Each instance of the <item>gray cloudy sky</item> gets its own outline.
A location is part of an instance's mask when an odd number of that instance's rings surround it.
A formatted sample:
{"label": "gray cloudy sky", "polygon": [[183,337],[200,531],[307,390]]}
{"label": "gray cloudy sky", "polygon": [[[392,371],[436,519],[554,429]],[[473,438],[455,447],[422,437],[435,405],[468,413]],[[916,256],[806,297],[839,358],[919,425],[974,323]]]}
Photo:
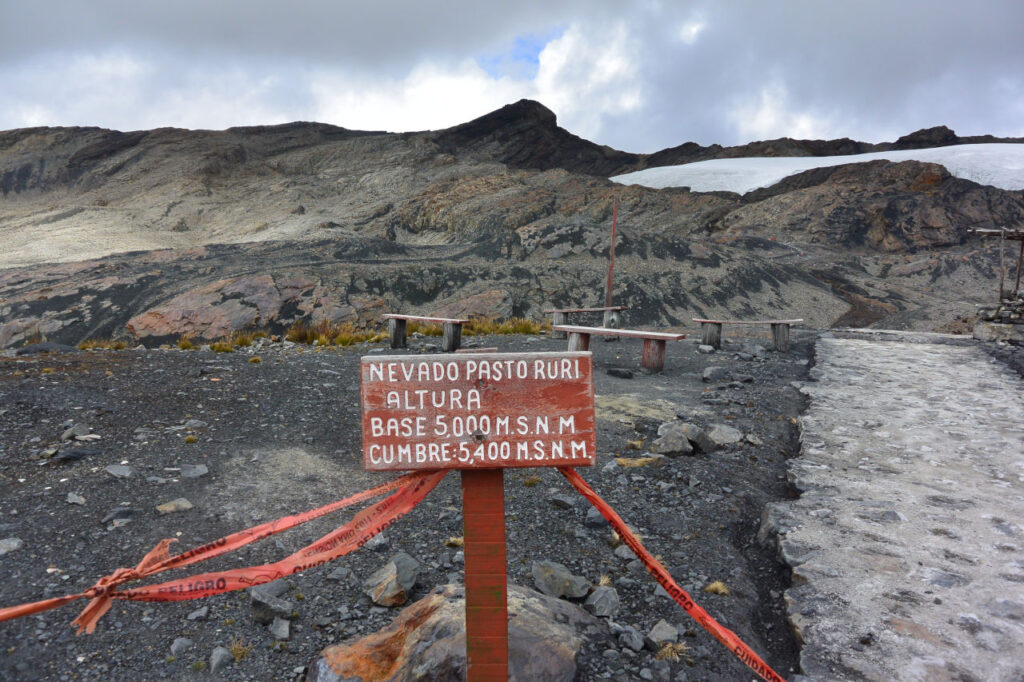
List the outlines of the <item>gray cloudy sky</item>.
{"label": "gray cloudy sky", "polygon": [[45,125],[94,125],[125,130],[172,126],[203,129],[312,119],[355,129],[430,130],[460,123],[526,96],[554,109],[562,126],[585,138],[628,151],[647,152],[689,141],[730,144],[782,136],[820,138],[845,136],[868,141],[890,140],[919,128],[945,123],[961,134],[1024,136],[1024,1],[1020,0],[545,0],[364,0],[360,2],[296,0],[0,0],[0,129]]}

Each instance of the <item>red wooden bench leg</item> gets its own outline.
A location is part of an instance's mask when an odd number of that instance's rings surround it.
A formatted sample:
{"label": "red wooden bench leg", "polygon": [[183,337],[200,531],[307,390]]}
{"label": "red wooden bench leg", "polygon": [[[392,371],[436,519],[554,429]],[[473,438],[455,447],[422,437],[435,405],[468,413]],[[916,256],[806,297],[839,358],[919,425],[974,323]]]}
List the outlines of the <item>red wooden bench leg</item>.
{"label": "red wooden bench leg", "polygon": [[568,351],[588,351],[590,342],[590,334],[577,332],[573,332],[569,333]]}
{"label": "red wooden bench leg", "polygon": [[641,367],[644,371],[652,373],[663,371],[664,365],[666,343],[664,340],[650,339],[645,339],[642,350]]}
{"label": "red wooden bench leg", "polygon": [[402,319],[395,319],[393,318],[388,320],[390,329],[391,343],[391,348],[397,349],[406,347],[406,320]]}

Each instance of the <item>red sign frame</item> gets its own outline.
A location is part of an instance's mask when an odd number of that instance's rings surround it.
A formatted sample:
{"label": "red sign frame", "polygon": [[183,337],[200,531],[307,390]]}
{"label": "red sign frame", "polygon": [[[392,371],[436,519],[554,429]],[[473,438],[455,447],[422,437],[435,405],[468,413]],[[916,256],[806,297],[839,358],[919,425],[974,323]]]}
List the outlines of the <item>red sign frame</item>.
{"label": "red sign frame", "polygon": [[592,355],[587,352],[558,352],[554,353],[488,353],[429,355],[364,356],[361,361],[362,420],[364,469],[371,470],[478,469],[548,466],[590,466],[595,462],[596,452]]}

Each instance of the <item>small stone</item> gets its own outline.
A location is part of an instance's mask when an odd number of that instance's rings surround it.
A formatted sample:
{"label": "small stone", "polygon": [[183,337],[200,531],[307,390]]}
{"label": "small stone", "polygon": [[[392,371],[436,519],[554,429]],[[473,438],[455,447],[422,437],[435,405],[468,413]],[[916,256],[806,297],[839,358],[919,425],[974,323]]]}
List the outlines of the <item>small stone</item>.
{"label": "small stone", "polygon": [[375,551],[385,551],[390,548],[390,542],[384,533],[380,533],[370,538],[363,546],[363,549]]}
{"label": "small stone", "polygon": [[607,521],[596,508],[591,506],[588,510],[584,521],[584,525],[589,528],[600,529],[609,525]]}
{"label": "small stone", "polygon": [[291,588],[285,579],[279,579],[250,588],[250,593],[257,591],[272,597],[282,597]]}
{"label": "small stone", "polygon": [[740,442],[743,438],[743,433],[734,427],[722,424],[712,424],[708,432],[708,437],[719,447],[725,445]]}
{"label": "small stone", "polygon": [[659,438],[654,441],[651,446],[651,451],[658,454],[663,454],[670,457],[675,457],[692,454],[694,450],[680,423],[676,422],[668,422],[659,427]]}
{"label": "small stone", "polygon": [[293,606],[291,602],[271,595],[258,590],[252,590],[250,593],[253,612],[253,617],[256,622],[265,625],[269,625],[276,617],[285,618],[290,618],[293,611]]}
{"label": "small stone", "polygon": [[129,478],[132,474],[132,469],[130,466],[122,465],[109,465],[103,468],[108,473],[116,478]]}
{"label": "small stone", "polygon": [[280,618],[275,618],[271,624],[269,630],[276,640],[286,640],[290,639],[290,621]]}
{"label": "small stone", "polygon": [[126,520],[130,517],[138,513],[138,510],[131,507],[120,506],[111,510],[105,515],[101,521],[103,523],[108,523],[117,520]]}
{"label": "small stone", "polygon": [[566,494],[556,494],[549,497],[549,501],[556,509],[570,509],[574,506],[576,499],[573,497]]}
{"label": "small stone", "polygon": [[710,354],[715,352],[715,348],[711,345],[699,344],[697,348],[700,354]]}
{"label": "small stone", "polygon": [[[696,451],[707,454],[712,452],[717,449],[717,445],[707,434],[703,429],[691,423],[683,422],[668,422],[665,424],[672,424],[671,428],[680,430],[690,442]],[[670,428],[663,424],[659,429],[659,435],[663,435],[662,428]]]}
{"label": "small stone", "polygon": [[20,538],[12,537],[8,538],[0,539],[0,556],[1,556],[13,551],[20,550],[24,544]]}
{"label": "small stone", "polygon": [[185,498],[178,498],[171,501],[161,504],[156,507],[157,511],[161,514],[167,514],[190,510],[194,507],[191,502]]}
{"label": "small stone", "polygon": [[182,478],[189,478],[187,479],[202,477],[208,473],[208,467],[203,464],[183,464],[180,469],[180,474]]}
{"label": "small stone", "polygon": [[657,651],[665,642],[678,642],[679,631],[673,626],[664,620],[659,620],[650,631],[645,639],[645,644],[647,648],[653,651]]}
{"label": "small stone", "polygon": [[745,437],[745,440],[750,444],[756,447],[760,447],[764,445],[764,441],[758,436],[749,432]]}
{"label": "small stone", "polygon": [[584,604],[584,608],[597,617],[613,617],[618,610],[620,605],[620,600],[617,591],[612,586],[597,586],[588,597]]}
{"label": "small stone", "polygon": [[625,368],[612,367],[607,370],[607,374],[610,376],[623,379],[632,379],[634,375],[633,371]]}
{"label": "small stone", "polygon": [[216,647],[211,654],[209,668],[212,674],[218,673],[234,661],[234,657],[230,651],[224,647]]}
{"label": "small stone", "polygon": [[709,366],[704,369],[702,376],[702,381],[706,383],[712,383],[726,381],[729,379],[729,372],[726,368],[717,366]]}
{"label": "small stone", "polygon": [[187,615],[187,620],[192,621],[204,621],[208,618],[209,608],[208,606],[204,606],[200,608],[193,611]]}
{"label": "small stone", "polygon": [[85,498],[75,493],[68,493],[66,499],[67,503],[71,504],[80,505],[85,505]]}
{"label": "small stone", "polygon": [[184,422],[183,426],[187,429],[191,429],[206,428],[208,425],[208,423],[204,421],[196,419],[189,419]]}
{"label": "small stone", "polygon": [[326,579],[337,582],[350,583],[354,580],[355,576],[354,572],[348,567],[340,566],[326,576]]}
{"label": "small stone", "polygon": [[615,556],[627,561],[631,561],[637,558],[634,552],[626,545],[622,544],[617,547],[614,551]]}
{"label": "small stone", "polygon": [[62,441],[78,440],[79,438],[90,435],[91,430],[89,427],[83,424],[75,424],[63,432],[61,436]]}
{"label": "small stone", "polygon": [[618,638],[620,645],[633,651],[640,652],[644,647],[644,636],[637,630],[630,626],[626,626],[620,634]]}
{"label": "small stone", "polygon": [[549,596],[560,598],[578,599],[586,596],[591,587],[591,583],[585,578],[571,574],[567,567],[559,563],[547,561],[533,561],[531,571],[536,588],[541,592]]}
{"label": "small stone", "polygon": [[180,656],[186,651],[194,645],[194,640],[184,637],[179,637],[174,640],[170,648],[171,654],[175,656]]}
{"label": "small stone", "polygon": [[420,572],[420,563],[405,552],[399,552],[363,582],[363,592],[369,596],[373,602],[381,606],[395,606],[403,604],[407,601],[412,588],[415,584]]}
{"label": "small stone", "polygon": [[53,462],[64,463],[68,463],[80,460],[86,457],[101,454],[100,450],[92,448],[76,447],[61,452],[53,458]]}

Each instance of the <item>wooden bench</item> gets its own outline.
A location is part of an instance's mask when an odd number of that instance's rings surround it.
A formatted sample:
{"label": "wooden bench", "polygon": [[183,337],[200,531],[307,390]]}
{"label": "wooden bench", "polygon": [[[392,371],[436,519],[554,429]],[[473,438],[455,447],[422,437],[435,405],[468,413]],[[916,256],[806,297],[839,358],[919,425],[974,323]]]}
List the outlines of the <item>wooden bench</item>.
{"label": "wooden bench", "polygon": [[569,325],[560,325],[552,328],[565,333],[569,335],[568,351],[589,351],[590,335],[618,336],[644,339],[641,361],[641,369],[650,372],[660,372],[664,369],[665,349],[665,343],[669,340],[680,340],[686,337],[686,333],[670,333],[649,331],[577,326]]}
{"label": "wooden bench", "polygon": [[391,349],[406,348],[406,335],[407,321],[412,321],[442,325],[443,331],[442,349],[446,352],[454,352],[460,347],[461,339],[462,325],[470,320],[398,314],[384,314],[381,318],[389,321],[389,329],[391,337]]}
{"label": "wooden bench", "polygon": [[775,350],[782,352],[788,352],[790,343],[790,325],[800,323],[804,319],[754,321],[738,321],[716,320],[693,318],[693,321],[701,323],[702,337],[701,343],[719,349],[721,348],[721,336],[722,326],[726,324],[745,325],[770,325]]}
{"label": "wooden bench", "polygon": [[[542,311],[546,314],[552,314],[552,327],[565,325],[568,321],[568,313],[582,313],[601,312],[605,314],[605,319],[604,323],[607,327],[609,313],[626,310],[628,306],[609,306],[607,307],[571,308],[563,308],[549,309]],[[552,338],[559,339],[567,338],[565,332],[557,332],[553,331]]]}

